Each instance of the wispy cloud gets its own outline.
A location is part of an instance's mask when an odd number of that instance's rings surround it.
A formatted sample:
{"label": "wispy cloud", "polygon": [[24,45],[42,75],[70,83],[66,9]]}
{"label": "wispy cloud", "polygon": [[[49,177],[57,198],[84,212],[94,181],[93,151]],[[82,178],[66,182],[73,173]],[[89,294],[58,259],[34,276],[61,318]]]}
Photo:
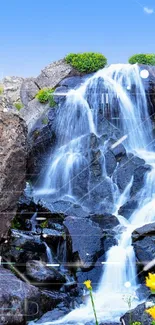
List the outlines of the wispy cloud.
{"label": "wispy cloud", "polygon": [[153,14],[154,13],[154,9],[146,7],[143,8],[145,13],[149,14]]}

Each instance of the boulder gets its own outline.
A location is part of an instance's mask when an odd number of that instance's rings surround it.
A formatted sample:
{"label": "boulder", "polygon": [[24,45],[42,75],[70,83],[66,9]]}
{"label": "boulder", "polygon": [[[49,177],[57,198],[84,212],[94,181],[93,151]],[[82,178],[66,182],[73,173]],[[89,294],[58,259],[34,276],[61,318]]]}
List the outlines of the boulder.
{"label": "boulder", "polygon": [[40,236],[35,236],[30,232],[25,232],[17,230],[11,230],[11,237],[8,243],[4,244],[3,247],[3,253],[6,258],[12,261],[16,262],[16,264],[24,263],[24,266],[27,261],[28,261],[33,259],[38,260],[42,257],[46,259],[46,248],[44,242],[40,240]]}
{"label": "boulder", "polygon": [[14,325],[25,325],[27,320],[34,319],[41,317],[43,313],[45,313],[49,310],[54,308],[63,301],[66,302],[68,298],[67,294],[65,294],[53,291],[49,292],[45,290],[43,292],[29,283],[27,279],[25,283],[18,278],[12,273],[8,270],[0,266],[0,307],[1,311],[0,316],[0,323],[2,324],[9,325],[13,324]]}
{"label": "boulder", "polygon": [[20,95],[21,101],[25,107],[26,106],[27,106],[30,101],[34,99],[39,90],[39,88],[35,82],[35,79],[33,78],[26,78],[22,83],[20,89]]}
{"label": "boulder", "polygon": [[130,190],[131,197],[134,197],[142,187],[143,187],[146,173],[151,170],[151,166],[146,164],[144,165],[142,165],[136,168],[134,172],[133,185],[132,183],[131,192]]}
{"label": "boulder", "polygon": [[38,119],[50,109],[49,107],[49,103],[45,103],[45,104],[39,102],[38,99],[35,98],[31,100],[28,105],[27,105],[22,108],[21,109],[19,113],[20,115],[25,121],[28,127],[28,131],[30,132],[34,127],[34,126]]}
{"label": "boulder", "polygon": [[61,286],[62,284],[66,282],[66,280],[64,276],[54,267],[50,267],[46,266],[46,263],[41,261],[31,260],[26,263],[26,274],[34,283],[35,285],[37,282],[37,285],[44,283],[48,283],[48,287],[52,285],[53,284]]}
{"label": "boulder", "polygon": [[101,228],[97,224],[86,218],[68,217],[63,221],[66,228],[67,242],[67,250],[68,260],[71,262],[75,262],[75,268],[76,266],[76,262],[83,268],[87,269],[91,268],[96,261],[98,257],[100,257],[104,253],[103,246],[103,237]]}
{"label": "boulder", "polygon": [[132,234],[132,239],[134,242],[138,240],[140,240],[147,236],[155,236],[155,221],[154,223],[150,223],[143,226],[135,229]]}
{"label": "boulder", "polygon": [[[63,303],[60,304],[56,307],[58,308],[52,309],[54,310],[48,312],[41,317],[35,324],[45,324],[47,322],[51,322],[56,320],[56,321],[60,318],[61,318],[67,314],[69,313],[70,309]],[[33,324],[35,323],[31,322],[27,325],[35,325]]]}
{"label": "boulder", "polygon": [[101,229],[102,227],[103,231],[108,231],[119,225],[119,221],[118,221],[117,217],[116,217],[113,215],[106,213],[104,214],[94,214],[90,215],[91,220],[94,222],[98,223]]}
{"label": "boulder", "polygon": [[140,263],[140,264],[144,266],[155,258],[155,223],[151,223],[151,224],[146,225],[135,230],[132,235],[133,243],[133,245],[135,252],[137,258]]}
{"label": "boulder", "polygon": [[35,83],[39,86],[40,89],[46,87],[54,88],[65,78],[71,76],[76,76],[80,75],[80,73],[74,69],[71,65],[67,64],[64,59],[61,59],[61,60],[54,62],[50,64],[42,70],[40,75],[35,79]]}
{"label": "boulder", "polygon": [[[130,155],[129,153],[127,158],[126,156],[122,158],[114,174],[114,180],[118,186],[121,192],[123,192],[133,176],[136,169],[137,168],[140,166],[145,164],[145,161],[142,159],[131,154]],[[137,185],[137,187],[134,182],[134,189],[135,188],[134,192],[132,189],[132,192],[136,193],[136,189],[138,190],[140,189],[140,185],[142,186],[142,183],[141,181],[141,184]],[[139,177],[138,177],[135,179],[135,183],[136,181],[140,181]],[[138,174],[136,175],[138,176]]]}
{"label": "boulder", "polygon": [[111,177],[117,165],[117,163],[114,153],[110,150],[108,150],[105,154],[105,165],[106,171],[108,176]]}
{"label": "boulder", "polygon": [[132,320],[132,322],[139,322],[144,325],[151,325],[152,323],[152,318],[144,311],[146,310],[145,303],[143,303],[139,305],[134,309],[131,309],[133,310],[127,312],[120,320],[121,320],[121,324],[124,325],[124,324],[129,325],[130,325]]}
{"label": "boulder", "polygon": [[123,216],[124,218],[129,219],[130,217],[134,211],[138,206],[138,201],[133,199],[132,199],[128,201],[122,206],[121,206],[118,212],[118,214]]}
{"label": "boulder", "polygon": [[26,165],[27,151],[27,140],[26,142],[27,130],[25,124],[19,116],[8,113],[0,112],[0,215],[1,221],[0,238],[5,237],[10,226],[11,221],[16,213],[16,208],[17,202],[25,186]]}

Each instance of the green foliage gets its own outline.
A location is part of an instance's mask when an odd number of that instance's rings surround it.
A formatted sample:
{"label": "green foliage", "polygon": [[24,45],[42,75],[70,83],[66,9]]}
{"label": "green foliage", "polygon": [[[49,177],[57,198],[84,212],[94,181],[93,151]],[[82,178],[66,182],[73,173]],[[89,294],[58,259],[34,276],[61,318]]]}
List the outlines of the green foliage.
{"label": "green foliage", "polygon": [[86,53],[80,53],[76,54],[72,53],[68,54],[65,59],[67,63],[71,64],[72,66],[80,72],[83,73],[90,73],[98,71],[100,69],[104,68],[107,63],[107,58],[106,60],[105,56],[100,53],[88,52],[84,52]]}
{"label": "green foliage", "polygon": [[43,228],[47,228],[48,226],[48,220],[46,220],[40,224],[40,227]]}
{"label": "green foliage", "polygon": [[151,65],[155,65],[155,54],[138,54],[131,56],[129,59],[129,63],[132,64],[138,63],[141,64]]}
{"label": "green foliage", "polygon": [[14,105],[19,112],[20,110],[24,105],[20,102],[15,102]]}
{"label": "green foliage", "polygon": [[0,95],[2,95],[4,90],[2,85],[1,87],[0,85]]}
{"label": "green foliage", "polygon": [[56,103],[55,103],[53,94],[55,90],[56,89],[51,88],[53,89],[49,88],[44,88],[40,90],[39,91],[36,96],[36,97],[40,103],[45,103],[49,102],[50,107],[52,107],[56,105]]}
{"label": "green foliage", "polygon": [[151,325],[155,325],[155,320],[153,320],[151,324]]}
{"label": "green foliage", "polygon": [[134,322],[130,325],[141,325],[143,323],[139,322]]}
{"label": "green foliage", "polygon": [[20,229],[21,226],[19,221],[18,220],[16,216],[15,216],[11,223],[11,228],[16,229]]}
{"label": "green foliage", "polygon": [[42,119],[42,124],[47,125],[48,123],[48,119],[49,118],[45,117]]}

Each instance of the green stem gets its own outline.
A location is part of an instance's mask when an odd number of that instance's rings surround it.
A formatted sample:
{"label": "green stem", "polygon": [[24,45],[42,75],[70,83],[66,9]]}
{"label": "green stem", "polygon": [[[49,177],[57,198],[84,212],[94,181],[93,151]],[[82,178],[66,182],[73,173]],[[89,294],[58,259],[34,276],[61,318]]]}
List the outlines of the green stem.
{"label": "green stem", "polygon": [[99,325],[97,318],[95,307],[94,301],[92,293],[92,289],[89,289],[90,295],[91,300],[94,314],[96,323],[96,325]]}

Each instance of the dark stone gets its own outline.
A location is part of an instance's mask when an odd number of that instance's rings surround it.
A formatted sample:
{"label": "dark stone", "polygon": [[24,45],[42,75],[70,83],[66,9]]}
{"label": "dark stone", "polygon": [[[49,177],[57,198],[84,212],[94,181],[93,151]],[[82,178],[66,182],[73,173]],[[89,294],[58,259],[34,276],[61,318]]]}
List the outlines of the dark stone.
{"label": "dark stone", "polygon": [[105,163],[106,171],[108,176],[111,177],[117,165],[117,163],[114,153],[112,151],[108,150],[105,154]]}
{"label": "dark stone", "polygon": [[149,165],[143,165],[138,167],[137,167],[134,172],[134,177],[133,182],[130,193],[131,193],[131,196],[135,196],[139,190],[143,187],[146,173],[151,170],[151,166]]}
{"label": "dark stone", "polygon": [[132,235],[132,239],[135,243],[135,241],[140,240],[147,236],[155,236],[155,223],[149,223],[151,224],[147,224],[139,228],[137,228],[133,231]]}
{"label": "dark stone", "polygon": [[[66,307],[64,303],[61,303],[61,304],[57,306],[58,307],[53,310],[48,312],[41,317],[36,323],[37,324],[43,324],[47,322],[51,322],[56,320],[56,321],[60,318],[61,318],[67,314],[68,314],[70,310],[68,309],[70,308]],[[29,325],[31,325],[30,323]]]}
{"label": "dark stone", "polygon": [[134,242],[133,243],[134,250],[137,258],[140,263],[144,266],[148,263],[152,261],[155,257],[155,235],[149,237],[149,236],[142,238],[144,239],[138,240],[137,240]]}
{"label": "dark stone", "polygon": [[[56,89],[53,95],[54,100],[57,104],[62,103],[66,100],[66,95],[68,91],[68,89],[64,86],[63,86],[56,88]],[[60,92],[60,96],[59,94]]]}
{"label": "dark stone", "polygon": [[106,213],[108,214],[96,214],[90,215],[90,219],[94,222],[98,223],[100,227],[101,228],[105,231],[109,231],[107,230],[112,229],[118,225],[119,225],[119,221],[118,221],[117,217],[116,217],[113,215]]}
{"label": "dark stone", "polygon": [[103,274],[103,268],[104,268],[102,264],[100,263],[105,261],[105,257],[104,256],[100,256],[102,257],[99,257],[94,265],[93,269],[89,270],[79,269],[78,270],[76,273],[76,277],[78,285],[78,288],[82,290],[84,289],[84,281],[88,280],[88,279],[92,281],[92,286],[94,290],[97,290],[99,283]]}
{"label": "dark stone", "polygon": [[50,287],[53,284],[61,286],[62,284],[66,282],[66,280],[64,276],[54,267],[48,267],[47,268],[46,263],[39,261],[33,260],[26,262],[26,275],[31,279],[35,286],[43,283],[48,283]]}
{"label": "dark stone", "polygon": [[64,79],[60,82],[60,86],[64,86],[69,88],[72,89],[79,87],[85,80],[86,78],[78,76],[73,76],[75,77],[69,77]]}
{"label": "dark stone", "polygon": [[115,147],[110,149],[116,158],[118,160],[124,156],[126,155],[126,150],[122,144],[120,144]]}
{"label": "dark stone", "polygon": [[152,318],[145,312],[146,306],[145,308],[145,303],[143,303],[139,305],[134,309],[126,313],[120,320],[121,320],[121,324],[124,325],[123,321],[122,321],[123,319],[126,325],[130,325],[131,321],[134,322],[141,322],[141,324],[146,325],[151,325],[152,321]]}
{"label": "dark stone", "polygon": [[124,204],[124,205],[120,207],[119,212],[118,210],[119,215],[121,215],[127,219],[129,219],[132,214],[134,211],[138,206],[138,202],[136,200],[132,199],[128,201]]}
{"label": "dark stone", "polygon": [[45,200],[40,200],[40,204],[45,208],[52,212],[53,216],[55,215],[59,216],[63,216],[65,218],[69,215],[73,215],[77,217],[88,217],[89,213],[89,211],[87,208],[83,207],[76,203],[76,204],[72,202],[66,201],[61,200],[57,201],[51,203],[51,202],[50,198],[46,198],[46,202]]}
{"label": "dark stone", "polygon": [[103,254],[103,237],[101,228],[95,223],[88,219],[72,217],[67,217],[64,222],[64,224],[67,229],[67,251],[69,260],[75,262],[75,267],[78,260],[81,267],[81,268],[85,268],[87,269],[91,268],[97,259],[97,258]]}
{"label": "dark stone", "polygon": [[29,284],[22,281],[18,278],[10,271],[1,267],[0,268],[0,307],[1,311],[0,318],[0,323],[7,325],[20,325],[18,324],[24,325],[27,321],[41,317],[41,315],[49,310],[56,307],[60,302],[68,300],[68,295],[56,292],[52,292],[49,294],[48,292],[39,290],[39,289]]}
{"label": "dark stone", "polygon": [[[131,180],[131,179],[134,174],[134,172],[138,166],[146,164],[145,163],[145,161],[131,154],[129,154],[128,157],[123,157],[120,162],[119,165],[115,171],[114,176],[114,180],[117,184],[121,192],[125,191],[124,190]],[[140,190],[140,187],[139,188]]]}

